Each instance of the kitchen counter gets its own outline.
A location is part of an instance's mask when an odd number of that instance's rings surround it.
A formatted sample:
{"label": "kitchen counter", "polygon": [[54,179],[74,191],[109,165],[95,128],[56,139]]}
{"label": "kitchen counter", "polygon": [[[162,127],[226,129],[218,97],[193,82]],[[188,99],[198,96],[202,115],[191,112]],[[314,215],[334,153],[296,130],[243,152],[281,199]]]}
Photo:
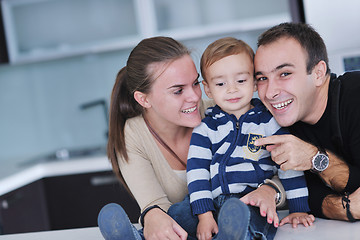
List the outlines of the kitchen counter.
{"label": "kitchen counter", "polygon": [[60,176],[74,174],[89,173],[93,172],[106,171],[112,170],[111,165],[109,161],[105,155],[103,156],[91,157],[74,159],[68,160],[63,160],[41,163],[32,166],[15,169],[15,167],[9,165],[7,174],[0,174],[0,196],[40,179],[47,177]]}
{"label": "kitchen counter", "polygon": [[[289,224],[283,226],[279,228],[275,237],[275,240],[301,240],[305,239],[310,240],[314,239],[340,240],[338,239],[346,240],[359,239],[360,233],[360,222],[351,223],[342,221],[328,220],[317,218],[313,226],[307,228],[301,225],[296,228],[292,228]],[[96,227],[85,228],[66,230],[50,231],[22,234],[13,234],[0,236],[0,240],[46,240],[50,239],[55,240],[65,239],[70,240],[78,240],[82,239],[91,240],[104,240],[97,226]],[[281,218],[287,214],[287,210],[282,210],[279,214]]]}

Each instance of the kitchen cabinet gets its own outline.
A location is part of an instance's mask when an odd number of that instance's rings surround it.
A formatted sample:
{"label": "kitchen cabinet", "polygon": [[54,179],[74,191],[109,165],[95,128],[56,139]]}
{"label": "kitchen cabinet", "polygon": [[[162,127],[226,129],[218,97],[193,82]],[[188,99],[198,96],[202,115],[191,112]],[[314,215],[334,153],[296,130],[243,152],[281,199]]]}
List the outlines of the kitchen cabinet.
{"label": "kitchen cabinet", "polygon": [[181,0],[79,0],[2,0],[1,4],[9,58],[11,63],[20,63],[45,60],[82,54],[95,53],[132,48],[143,38],[158,35],[164,35],[173,37],[179,40],[190,40],[222,34],[245,33],[265,29],[281,22],[292,20],[291,16],[290,5],[295,0],[259,0],[255,1],[249,0]]}
{"label": "kitchen cabinet", "polygon": [[5,39],[5,35],[4,28],[3,20],[1,10],[1,4],[0,6],[0,63],[4,63],[8,62],[8,58],[7,47]]}
{"label": "kitchen cabinet", "polygon": [[111,171],[98,172],[49,177],[43,178],[4,195],[0,197],[0,219],[1,233],[4,234],[64,229],[88,227],[92,227],[97,226],[97,216],[101,208],[108,203],[113,202],[120,204],[128,214],[131,221],[137,223],[140,214],[140,210],[136,202],[120,184]]}
{"label": "kitchen cabinet", "polygon": [[0,234],[17,233],[48,230],[50,229],[47,212],[46,199],[43,187],[43,182],[39,180],[4,195],[0,197]]}

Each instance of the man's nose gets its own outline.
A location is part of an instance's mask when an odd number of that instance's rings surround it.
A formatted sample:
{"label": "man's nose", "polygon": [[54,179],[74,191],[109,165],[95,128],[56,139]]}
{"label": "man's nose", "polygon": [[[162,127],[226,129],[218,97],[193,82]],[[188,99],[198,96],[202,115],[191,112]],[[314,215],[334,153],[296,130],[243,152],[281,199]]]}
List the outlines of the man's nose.
{"label": "man's nose", "polygon": [[268,82],[268,84],[266,92],[266,98],[271,99],[273,99],[277,97],[280,93],[280,88],[276,80],[272,79],[269,79]]}

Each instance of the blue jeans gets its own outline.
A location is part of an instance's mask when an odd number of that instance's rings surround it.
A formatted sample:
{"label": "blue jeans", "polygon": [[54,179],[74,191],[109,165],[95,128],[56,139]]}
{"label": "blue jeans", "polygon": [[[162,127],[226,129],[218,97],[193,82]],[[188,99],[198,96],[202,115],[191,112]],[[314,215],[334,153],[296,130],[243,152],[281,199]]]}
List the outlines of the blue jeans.
{"label": "blue jeans", "polygon": [[[198,222],[198,217],[193,215],[191,209],[189,195],[187,195],[183,201],[178,203],[174,204],[169,208],[168,213],[188,234],[188,239],[193,240],[197,239],[196,237],[196,233]],[[270,240],[274,239],[277,229],[272,224],[268,224],[266,218],[260,215],[260,211],[258,207],[248,206],[250,213],[250,223],[248,231],[248,235],[247,239],[254,239]],[[221,195],[214,200],[214,205],[216,210],[213,212],[215,221],[216,220],[221,207],[227,199],[235,197],[236,198],[240,198],[243,196],[240,194],[232,194],[230,195]],[[216,239],[216,235],[215,237],[212,239]]]}

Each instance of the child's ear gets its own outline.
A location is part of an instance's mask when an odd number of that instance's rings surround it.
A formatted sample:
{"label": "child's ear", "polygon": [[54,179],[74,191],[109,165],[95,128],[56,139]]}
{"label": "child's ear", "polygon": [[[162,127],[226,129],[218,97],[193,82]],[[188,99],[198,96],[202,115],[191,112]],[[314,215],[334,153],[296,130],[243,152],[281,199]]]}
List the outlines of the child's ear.
{"label": "child's ear", "polygon": [[147,95],[139,91],[135,91],[134,94],[134,98],[142,107],[146,108],[150,108],[151,106],[150,102],[148,100]]}
{"label": "child's ear", "polygon": [[257,90],[257,85],[255,80],[254,83],[254,88],[253,92],[256,92]]}
{"label": "child's ear", "polygon": [[204,87],[205,94],[206,94],[208,98],[212,99],[213,98],[208,84],[206,81],[207,80],[203,80],[202,82]]}

